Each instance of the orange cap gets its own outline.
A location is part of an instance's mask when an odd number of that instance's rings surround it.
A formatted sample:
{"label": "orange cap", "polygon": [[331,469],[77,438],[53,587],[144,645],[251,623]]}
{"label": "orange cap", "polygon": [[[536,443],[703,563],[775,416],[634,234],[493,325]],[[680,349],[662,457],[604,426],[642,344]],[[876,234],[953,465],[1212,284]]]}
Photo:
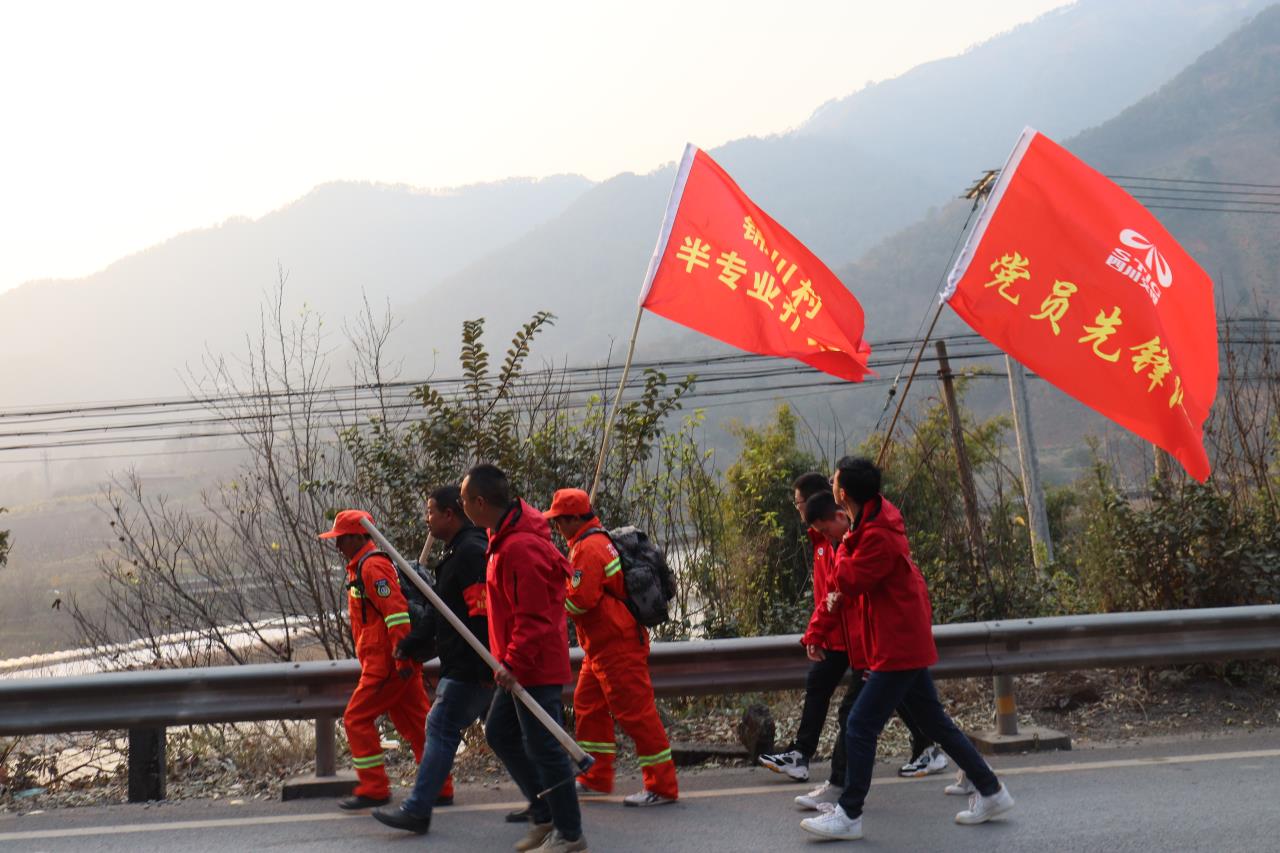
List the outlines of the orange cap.
{"label": "orange cap", "polygon": [[332,528],[326,532],[319,534],[318,539],[330,539],[349,534],[367,535],[367,531],[361,524],[361,519],[367,519],[372,523],[373,519],[370,513],[362,510],[342,510],[335,516]]}
{"label": "orange cap", "polygon": [[589,497],[583,489],[558,489],[554,495],[551,507],[543,514],[546,518],[551,519],[562,516],[580,516],[592,514]]}

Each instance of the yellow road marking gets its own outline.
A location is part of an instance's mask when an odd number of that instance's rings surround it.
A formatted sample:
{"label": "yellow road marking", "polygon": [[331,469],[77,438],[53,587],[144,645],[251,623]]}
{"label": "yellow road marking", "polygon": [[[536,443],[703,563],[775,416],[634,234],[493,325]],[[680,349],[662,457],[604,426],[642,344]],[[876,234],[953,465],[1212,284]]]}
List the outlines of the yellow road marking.
{"label": "yellow road marking", "polygon": [[[324,812],[307,814],[156,822],[0,833],[0,842],[168,831],[182,831],[360,819],[368,819],[366,814]],[[997,770],[1000,776],[1008,776],[1105,770],[1269,758],[1280,758],[1280,749],[1169,756],[1041,765]],[[793,796],[797,786],[776,783],[765,785],[681,792],[681,800],[689,800],[772,794]],[[499,811],[524,807],[523,801],[452,806],[442,810],[444,814]],[[875,786],[916,783],[921,780],[897,777],[885,777],[872,780]],[[621,796],[582,798],[583,803],[600,802],[621,803]]]}

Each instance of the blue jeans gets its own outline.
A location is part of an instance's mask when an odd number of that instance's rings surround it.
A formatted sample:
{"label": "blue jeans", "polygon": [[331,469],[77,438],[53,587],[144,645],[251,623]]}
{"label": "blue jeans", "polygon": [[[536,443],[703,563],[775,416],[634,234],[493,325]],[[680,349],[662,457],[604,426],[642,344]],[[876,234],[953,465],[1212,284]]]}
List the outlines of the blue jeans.
{"label": "blue jeans", "polygon": [[[508,691],[499,689],[495,694],[485,726],[486,739],[529,803],[533,823],[552,822],[566,839],[577,840],[582,834],[580,809],[574,783],[576,771],[567,753],[551,733]],[[535,701],[558,723],[563,723],[560,685],[544,685],[525,688]],[[545,798],[539,798],[538,793],[556,786]]]}
{"label": "blue jeans", "polygon": [[872,672],[857,697],[846,724],[846,747],[848,764],[844,792],[838,802],[848,817],[855,818],[861,816],[865,799],[870,787],[879,735],[896,709],[904,709],[926,737],[939,745],[965,773],[980,793],[987,796],[998,792],[999,783],[995,774],[943,709],[928,668],[890,672]]}
{"label": "blue jeans", "polygon": [[493,696],[494,685],[463,682],[443,677],[438,684],[434,701],[427,720],[426,745],[413,790],[400,807],[403,811],[416,817],[429,818],[438,793],[451,770],[463,731],[474,722],[485,717]]}

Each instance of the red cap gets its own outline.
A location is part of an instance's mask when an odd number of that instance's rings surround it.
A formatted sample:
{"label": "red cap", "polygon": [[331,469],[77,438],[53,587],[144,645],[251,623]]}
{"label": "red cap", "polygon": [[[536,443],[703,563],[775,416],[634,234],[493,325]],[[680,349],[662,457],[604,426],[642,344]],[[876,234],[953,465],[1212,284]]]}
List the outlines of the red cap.
{"label": "red cap", "polygon": [[592,514],[589,496],[583,489],[562,489],[555,492],[551,507],[543,514],[546,518],[551,519],[562,516],[582,516]]}
{"label": "red cap", "polygon": [[362,519],[367,519],[372,523],[373,519],[370,513],[362,510],[343,510],[338,513],[334,519],[333,525],[330,531],[319,534],[318,539],[330,539],[349,534],[367,535],[367,531],[360,523]]}

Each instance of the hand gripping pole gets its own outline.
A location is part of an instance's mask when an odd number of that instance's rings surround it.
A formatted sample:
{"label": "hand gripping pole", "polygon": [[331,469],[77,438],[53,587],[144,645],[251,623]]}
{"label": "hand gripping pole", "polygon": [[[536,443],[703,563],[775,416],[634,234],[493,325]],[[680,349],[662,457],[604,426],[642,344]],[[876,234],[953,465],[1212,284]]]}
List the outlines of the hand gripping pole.
{"label": "hand gripping pole", "polygon": [[[495,672],[503,668],[490,652],[487,646],[473,635],[466,625],[426,582],[368,519],[361,519],[361,523],[380,549],[388,554],[402,572],[482,659]],[[577,743],[528,693],[523,686],[516,683],[510,691],[545,728],[550,732],[570,756],[581,771],[586,772],[594,762],[594,758],[583,750]]]}

